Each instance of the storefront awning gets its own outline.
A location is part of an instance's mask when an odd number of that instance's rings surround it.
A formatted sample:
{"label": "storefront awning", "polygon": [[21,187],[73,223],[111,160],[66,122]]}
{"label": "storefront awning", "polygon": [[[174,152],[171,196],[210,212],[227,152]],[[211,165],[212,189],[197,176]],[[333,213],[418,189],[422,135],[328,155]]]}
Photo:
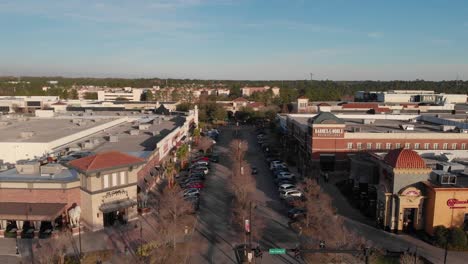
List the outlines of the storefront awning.
{"label": "storefront awning", "polygon": [[57,203],[24,203],[2,202],[0,205],[0,219],[9,220],[34,221],[54,221],[64,210],[67,204]]}
{"label": "storefront awning", "polygon": [[127,199],[123,200],[115,201],[107,203],[101,205],[99,209],[104,213],[107,213],[130,207],[138,204],[137,203],[135,200],[134,200]]}

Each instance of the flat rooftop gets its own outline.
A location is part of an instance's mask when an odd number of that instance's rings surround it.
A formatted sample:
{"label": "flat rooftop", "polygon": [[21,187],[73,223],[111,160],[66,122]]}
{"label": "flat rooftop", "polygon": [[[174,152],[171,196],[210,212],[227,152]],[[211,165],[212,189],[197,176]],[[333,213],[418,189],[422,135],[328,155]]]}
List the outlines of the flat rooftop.
{"label": "flat rooftop", "polygon": [[[152,151],[156,148],[156,144],[177,127],[183,124],[186,118],[178,116],[169,116],[170,120],[161,120],[159,124],[157,122],[149,123],[148,122],[149,128],[145,130],[139,130],[137,135],[132,135],[128,132],[131,130],[138,130],[138,126],[131,123],[124,123],[118,126],[116,126],[103,132],[98,133],[92,136],[92,138],[102,138],[101,142],[103,143],[90,150],[96,152],[100,152],[114,150],[125,152],[129,152]],[[110,136],[117,136],[117,142],[110,142],[108,138]],[[159,131],[158,135],[153,136],[153,131]]]}
{"label": "flat rooftop", "polygon": [[52,183],[56,182],[63,183],[77,181],[79,180],[79,176],[76,170],[72,169],[64,169],[59,173],[53,175],[53,177],[49,176],[42,176],[39,174],[18,174],[16,167],[2,172],[0,172],[0,182],[48,182]]}
{"label": "flat rooftop", "polygon": [[[85,120],[78,125],[73,123],[73,119],[81,119],[78,117],[65,119],[53,118],[39,118],[31,117],[26,120],[21,121],[17,119],[5,120],[1,120],[0,122],[8,122],[9,124],[0,126],[0,142],[48,142],[88,129],[104,124],[116,119],[114,118],[102,118]],[[28,137],[22,137],[21,132],[34,132]]]}
{"label": "flat rooftop", "polygon": [[[353,127],[360,129],[360,132],[365,133],[387,133],[389,130],[398,132],[399,133],[452,133],[450,132],[444,132],[440,130],[440,125],[436,125],[428,123],[415,122],[415,123],[399,120],[388,120],[374,119],[376,121],[372,124],[363,124],[362,119],[348,119],[344,119],[347,131],[351,131]],[[296,121],[300,125],[302,129],[307,129],[309,117],[301,117],[295,116],[291,118]],[[410,125],[414,126],[414,130],[403,130],[399,125]],[[372,115],[369,115],[369,119],[372,119]]]}

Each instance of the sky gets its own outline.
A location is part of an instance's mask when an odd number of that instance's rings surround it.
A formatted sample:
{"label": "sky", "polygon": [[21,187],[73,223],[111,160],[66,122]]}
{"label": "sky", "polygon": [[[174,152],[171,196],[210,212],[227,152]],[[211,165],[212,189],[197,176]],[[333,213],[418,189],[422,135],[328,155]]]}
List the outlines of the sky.
{"label": "sky", "polygon": [[146,77],[173,78],[268,80],[291,79],[311,79],[328,80],[453,80],[457,79],[468,80],[468,1],[464,0],[261,0],[68,0],[0,0],[0,75],[29,76]]}

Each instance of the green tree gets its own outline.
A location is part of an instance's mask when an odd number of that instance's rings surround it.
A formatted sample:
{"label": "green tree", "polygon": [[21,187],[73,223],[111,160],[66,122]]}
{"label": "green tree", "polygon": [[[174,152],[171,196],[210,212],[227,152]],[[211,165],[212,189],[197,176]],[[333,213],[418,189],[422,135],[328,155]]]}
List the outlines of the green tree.
{"label": "green tree", "polygon": [[180,149],[177,149],[176,155],[179,160],[180,160],[181,168],[184,168],[187,157],[189,153],[189,146],[187,144],[183,144],[183,145],[178,148]]}
{"label": "green tree", "polygon": [[146,90],[143,94],[142,92],[141,99],[143,101],[154,101],[154,95],[152,91],[150,90]]}
{"label": "green tree", "polygon": [[76,89],[71,89],[69,94],[69,98],[72,99],[78,99],[78,93]]}
{"label": "green tree", "polygon": [[192,103],[184,102],[182,103],[181,103],[176,106],[176,110],[178,111],[187,112],[195,107],[194,106]]}
{"label": "green tree", "polygon": [[84,99],[91,100],[97,100],[98,98],[98,96],[96,92],[86,92],[84,95]]}

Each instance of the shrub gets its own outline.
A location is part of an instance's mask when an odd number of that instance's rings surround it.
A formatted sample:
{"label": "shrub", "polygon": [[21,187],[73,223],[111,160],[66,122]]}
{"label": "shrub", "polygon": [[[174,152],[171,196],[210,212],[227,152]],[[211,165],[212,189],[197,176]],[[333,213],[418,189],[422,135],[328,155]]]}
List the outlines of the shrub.
{"label": "shrub", "polygon": [[450,248],[460,250],[465,249],[467,246],[467,238],[466,234],[462,229],[458,227],[454,227],[449,230],[450,234],[450,240],[449,238],[450,243],[449,244]]}
{"label": "shrub", "polygon": [[439,226],[434,227],[434,236],[435,244],[440,247],[444,247],[447,241],[448,231],[448,229],[444,226],[441,225]]}

